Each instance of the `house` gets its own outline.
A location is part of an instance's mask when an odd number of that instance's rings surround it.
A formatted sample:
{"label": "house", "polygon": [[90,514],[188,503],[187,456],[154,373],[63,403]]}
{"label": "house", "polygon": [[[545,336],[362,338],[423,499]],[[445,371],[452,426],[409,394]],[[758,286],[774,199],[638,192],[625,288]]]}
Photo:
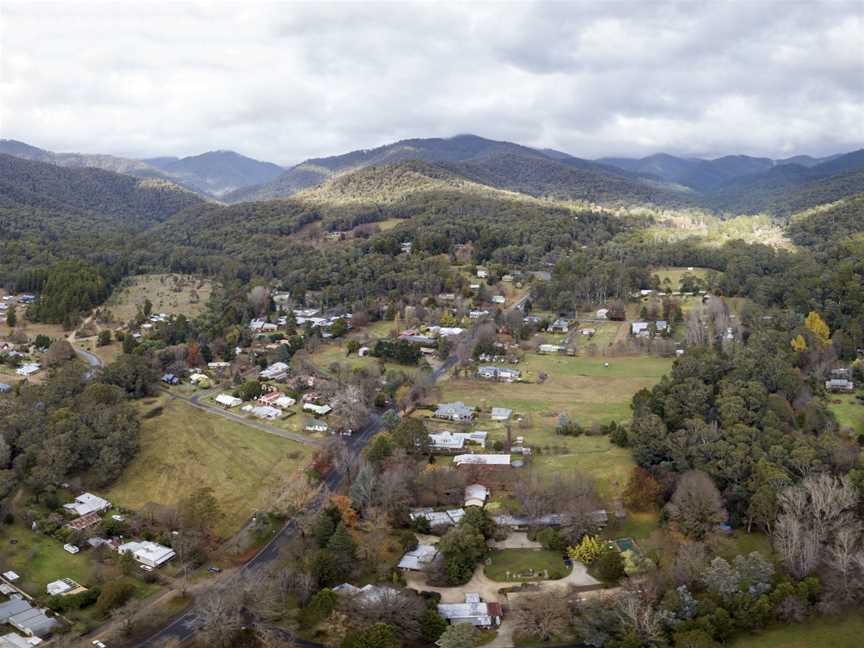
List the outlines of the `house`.
{"label": "house", "polygon": [[566,319],[562,318],[557,319],[549,326],[548,331],[554,333],[568,333],[569,331],[570,322]]}
{"label": "house", "polygon": [[430,332],[440,337],[454,337],[460,335],[464,332],[464,329],[460,327],[451,327],[433,326],[429,328]]}
{"label": "house", "polygon": [[608,319],[608,317],[609,309],[605,308],[601,308],[596,311],[596,318],[599,319],[603,320]]}
{"label": "house", "polygon": [[419,519],[426,519],[429,523],[430,527],[435,527],[450,526],[458,524],[465,514],[464,509],[454,509],[443,511],[435,511],[430,508],[413,509],[409,514],[410,521],[415,521]]}
{"label": "house", "polygon": [[243,404],[242,399],[224,393],[216,396],[214,400],[221,405],[225,407],[230,408],[236,407]]}
{"label": "house", "polygon": [[273,391],[259,397],[258,401],[264,405],[271,406],[275,405],[276,401],[285,395],[278,391]]}
{"label": "house", "polygon": [[76,531],[84,530],[101,522],[101,518],[98,512],[92,511],[71,521],[66,524],[66,527]]}
{"label": "house", "polygon": [[41,368],[40,363],[28,363],[22,365],[15,370],[17,375],[26,377],[34,374],[38,372]]}
{"label": "house", "polygon": [[513,275],[509,274],[506,274],[501,277],[501,281],[505,283],[513,283],[514,279]]}
{"label": "house", "polygon": [[649,323],[647,322],[638,321],[631,324],[631,335],[638,337],[648,337],[650,334]]}
{"label": "house", "polygon": [[465,507],[472,506],[483,507],[485,504],[489,496],[489,490],[484,486],[480,484],[474,484],[465,487]]}
{"label": "house", "polygon": [[19,579],[19,575],[15,572],[10,570],[2,573],[2,577],[6,580],[10,582],[14,582]]}
{"label": "house", "polygon": [[470,310],[469,313],[469,319],[475,320],[483,317],[489,315],[489,310]]}
{"label": "house", "polygon": [[477,374],[479,378],[511,383],[521,378],[521,372],[511,368],[500,368],[492,366],[483,366],[478,369]]}
{"label": "house", "polygon": [[190,382],[194,385],[205,388],[210,386],[210,378],[206,374],[200,373],[192,373],[189,378]]}
{"label": "house", "polygon": [[482,628],[491,628],[496,627],[501,623],[502,611],[500,603],[494,602],[483,602],[478,593],[465,593],[465,603],[443,603],[437,605],[439,615],[452,624],[468,624]]}
{"label": "house", "polygon": [[511,456],[508,454],[462,454],[454,457],[453,462],[456,466],[471,465],[496,466],[511,466]]}
{"label": "house", "polygon": [[78,583],[71,579],[65,578],[47,584],[46,590],[48,594],[53,596],[57,595],[66,596],[86,591],[86,589]]}
{"label": "house", "polygon": [[32,648],[41,643],[41,639],[34,637],[27,638],[15,633],[9,633],[4,635],[0,636],[0,648]]}
{"label": "house", "polygon": [[304,428],[306,431],[313,432],[326,433],[329,429],[329,425],[325,422],[319,419],[310,419],[310,421],[306,424]]}
{"label": "house", "polygon": [[176,375],[169,373],[167,373],[162,376],[161,381],[166,384],[171,385],[177,385],[180,383],[180,379]]}
{"label": "house", "polygon": [[276,408],[264,405],[259,406],[247,405],[242,408],[243,411],[251,414],[257,418],[269,420],[274,420],[279,418],[284,414],[281,410]]}
{"label": "house", "polygon": [[405,553],[398,563],[398,568],[411,571],[425,571],[432,563],[438,555],[437,549],[434,545],[420,544],[414,549]]}
{"label": "house", "polygon": [[274,401],[275,406],[283,409],[291,407],[297,403],[295,399],[286,395],[282,395]]}
{"label": "house", "polygon": [[491,411],[491,419],[494,421],[505,421],[509,420],[512,415],[512,409],[507,408],[493,407]]}
{"label": "house", "polygon": [[64,508],[74,512],[79,516],[83,516],[91,512],[99,512],[111,508],[111,502],[87,492],[76,497],[73,503],[64,504]]}
{"label": "house", "polygon": [[491,298],[491,302],[497,304],[503,304],[507,301],[506,300],[505,296],[501,295],[493,295]]}
{"label": "house", "polygon": [[437,296],[438,301],[455,301],[456,297],[457,296],[453,293],[442,293]]}
{"label": "house", "polygon": [[406,242],[401,242],[400,247],[401,251],[407,254],[411,254],[413,246],[412,242],[408,241]]}
{"label": "house", "polygon": [[319,416],[325,416],[331,412],[332,412],[332,407],[328,405],[319,405],[312,403],[304,403],[303,410],[306,411],[311,412]]}
{"label": "house", "polygon": [[541,354],[550,354],[559,353],[563,351],[564,347],[558,345],[550,344],[540,344],[537,351]]}
{"label": "house", "polygon": [[849,393],[854,392],[855,387],[853,382],[845,378],[831,378],[825,382],[825,387],[827,391],[834,393]]}
{"label": "house", "polygon": [[288,377],[289,366],[283,362],[275,362],[259,373],[259,378],[263,380],[274,380],[278,381],[283,380]]}
{"label": "house", "polygon": [[256,333],[269,333],[278,331],[278,327],[275,323],[270,323],[263,319],[253,319],[249,325],[250,330]]}
{"label": "house", "polygon": [[160,566],[175,556],[175,552],[172,549],[150,541],[134,541],[123,544],[118,547],[118,554],[130,553],[137,562],[155,568]]}
{"label": "house", "polygon": [[473,443],[485,448],[488,433],[483,431],[467,432],[469,433],[443,431],[439,433],[431,433],[428,435],[431,451],[450,451],[462,449],[466,443]]}
{"label": "house", "polygon": [[222,361],[216,361],[208,363],[207,367],[211,369],[218,371],[227,369],[232,365],[228,362]]}
{"label": "house", "polygon": [[458,401],[451,403],[445,403],[439,404],[433,416],[437,418],[460,422],[470,421],[474,419],[475,408],[467,406],[462,402]]}
{"label": "house", "polygon": [[74,555],[80,552],[80,548],[75,545],[67,543],[63,545],[63,548],[66,552]]}
{"label": "house", "polygon": [[669,325],[667,321],[663,320],[657,320],[655,323],[655,331],[658,333],[665,333],[669,331]]}

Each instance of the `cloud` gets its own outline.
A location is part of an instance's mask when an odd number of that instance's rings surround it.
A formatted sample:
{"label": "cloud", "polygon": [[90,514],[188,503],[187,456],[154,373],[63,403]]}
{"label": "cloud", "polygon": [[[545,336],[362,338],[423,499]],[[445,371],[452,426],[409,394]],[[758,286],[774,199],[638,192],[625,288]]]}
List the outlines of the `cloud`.
{"label": "cloud", "polygon": [[658,151],[697,155],[740,153],[774,156],[800,153],[823,154],[860,147],[864,141],[864,11],[860,2],[613,2],[472,4],[342,3],[94,3],[69,1],[51,4],[6,0],[0,9],[0,134],[54,150],[108,153],[127,156],[184,155],[225,148],[284,164],[413,137],[447,136],[466,132],[564,150],[581,157],[646,154]]}

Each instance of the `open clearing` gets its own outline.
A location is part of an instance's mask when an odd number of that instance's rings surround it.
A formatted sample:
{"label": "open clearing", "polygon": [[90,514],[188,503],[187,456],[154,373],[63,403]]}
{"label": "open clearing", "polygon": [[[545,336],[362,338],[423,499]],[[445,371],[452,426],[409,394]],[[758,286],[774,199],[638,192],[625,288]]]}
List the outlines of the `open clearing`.
{"label": "open clearing", "polygon": [[651,270],[651,275],[657,275],[661,282],[661,288],[666,286],[666,279],[668,279],[672,290],[676,291],[680,290],[680,283],[682,278],[687,274],[700,279],[704,279],[710,270],[706,268],[695,267],[691,270],[686,267],[661,267]]}
{"label": "open clearing", "polygon": [[276,489],[293,479],[303,478],[301,472],[311,456],[311,449],[298,443],[259,431],[214,415],[209,415],[181,401],[171,401],[164,397],[146,401],[139,453],[107,495],[110,500],[121,506],[138,509],[150,503],[172,505],[200,487],[211,487],[225,514],[218,531],[225,536],[236,531],[255,510],[267,510]]}
{"label": "open clearing", "polygon": [[771,628],[755,636],[744,637],[731,643],[731,648],[856,648],[860,646],[864,635],[864,613],[858,612],[843,616],[808,619],[806,623],[785,625]]}
{"label": "open clearing", "polygon": [[168,274],[155,274],[153,275],[137,275],[124,280],[106,302],[103,308],[111,313],[115,321],[124,323],[135,317],[138,307],[143,305],[147,298],[152,302],[152,312],[173,315],[183,314],[190,318],[197,316],[203,309],[213,290],[212,281],[188,275]]}
{"label": "open clearing", "polygon": [[[634,464],[629,450],[612,445],[606,436],[586,435],[575,437],[557,435],[555,431],[560,413],[564,413],[588,430],[594,425],[616,421],[626,423],[631,419],[630,401],[638,390],[654,385],[671,367],[674,360],[647,356],[606,358],[590,358],[530,355],[517,367],[534,380],[540,370],[549,375],[544,384],[499,383],[470,378],[452,378],[440,383],[443,402],[458,400],[480,408],[481,412],[471,429],[488,431],[490,443],[506,439],[506,427],[503,423],[490,421],[489,411],[493,406],[513,409],[512,437],[522,436],[535,451],[530,463],[545,474],[579,472],[594,479],[601,494],[608,497],[618,497]],[[446,422],[430,421],[430,429],[466,429]]]}
{"label": "open clearing", "polygon": [[[490,563],[485,567],[484,572],[486,576],[496,581],[502,582],[558,579],[563,577],[568,573],[560,552],[538,549],[504,549],[492,553],[490,557]],[[533,576],[528,573],[532,569]]]}
{"label": "open clearing", "polygon": [[864,403],[856,399],[854,394],[831,394],[828,399],[829,403],[829,408],[835,415],[841,429],[851,428],[856,434],[860,434],[864,433]]}

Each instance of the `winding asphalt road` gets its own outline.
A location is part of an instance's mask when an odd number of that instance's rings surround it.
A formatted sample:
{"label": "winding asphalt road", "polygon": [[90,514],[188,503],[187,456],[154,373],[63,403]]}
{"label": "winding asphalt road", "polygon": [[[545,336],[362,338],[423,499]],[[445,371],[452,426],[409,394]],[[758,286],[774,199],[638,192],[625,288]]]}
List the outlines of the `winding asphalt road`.
{"label": "winding asphalt road", "polygon": [[[137,644],[137,648],[159,648],[172,640],[181,642],[193,636],[203,625],[203,620],[193,607],[147,639]],[[239,570],[240,574],[253,573],[276,560],[284,546],[288,544],[298,529],[297,523],[291,518],[262,549]],[[376,414],[362,432],[351,437],[348,446],[353,455],[359,454],[382,427],[381,416]],[[329,472],[323,481],[331,492],[337,490],[345,476],[344,472],[334,469]],[[451,357],[431,373],[436,383],[457,361],[457,357]],[[319,496],[305,508],[307,513],[314,513],[319,511],[324,503],[325,497]],[[319,644],[294,639],[295,643],[302,648],[324,648]],[[241,419],[243,423],[248,424],[249,420]],[[291,637],[286,632],[285,637]]]}

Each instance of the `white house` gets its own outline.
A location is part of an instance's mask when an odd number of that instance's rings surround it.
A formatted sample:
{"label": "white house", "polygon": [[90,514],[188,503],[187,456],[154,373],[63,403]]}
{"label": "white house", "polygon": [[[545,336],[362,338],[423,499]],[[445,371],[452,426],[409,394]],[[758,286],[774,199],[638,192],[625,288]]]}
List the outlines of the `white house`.
{"label": "white house", "polygon": [[306,431],[323,433],[328,431],[329,427],[327,423],[323,421],[316,419],[312,419],[306,424],[304,428]]}
{"label": "white house", "polygon": [[478,593],[465,593],[465,603],[446,603],[438,604],[437,608],[440,616],[452,624],[469,624],[476,627],[491,628],[500,625],[502,614],[501,604],[496,602],[483,602]]}
{"label": "white house", "polygon": [[296,400],[288,395],[283,395],[277,398],[273,404],[277,407],[284,409],[294,406],[296,404]]}
{"label": "white house", "polygon": [[332,407],[328,405],[319,405],[312,403],[304,403],[303,408],[304,411],[308,411],[320,416],[324,416],[332,412]]}
{"label": "white house", "polygon": [[552,344],[540,344],[538,350],[538,352],[542,354],[552,354],[561,352],[564,349],[561,346]]}
{"label": "white house", "polygon": [[226,407],[231,408],[236,407],[242,404],[242,399],[223,393],[215,397],[215,401],[220,404]]}
{"label": "white house", "polygon": [[460,400],[453,403],[441,403],[435,411],[433,415],[435,418],[446,419],[449,421],[471,421],[474,417],[474,408],[468,406]]}
{"label": "white house", "polygon": [[633,322],[631,325],[631,335],[639,337],[647,337],[650,333],[649,326],[648,322],[643,322]]}
{"label": "white house", "polygon": [[198,386],[205,387],[210,384],[210,378],[206,374],[200,373],[193,373],[188,377],[191,383]]}
{"label": "white house", "polygon": [[265,405],[254,406],[252,405],[246,405],[241,409],[245,412],[249,413],[258,418],[270,420],[274,420],[280,418],[283,414],[281,410],[276,408]]}
{"label": "white house", "polygon": [[486,269],[482,268],[478,268],[476,272],[476,276],[479,278],[487,278],[488,276],[488,272]]}
{"label": "white house", "polygon": [[92,512],[100,512],[111,507],[111,502],[87,492],[75,498],[73,503],[64,504],[65,509],[75,512],[78,516],[82,516]]}
{"label": "white house", "polygon": [[118,547],[118,553],[122,554],[131,553],[134,559],[140,563],[154,568],[160,566],[175,556],[175,552],[172,549],[150,541],[134,541],[123,544]]}
{"label": "white house", "polygon": [[38,372],[41,368],[40,363],[29,363],[22,365],[15,370],[17,375],[26,377],[34,374]]}
{"label": "white house", "polygon": [[283,362],[275,362],[259,373],[259,378],[265,380],[283,380],[288,374],[289,366]]}
{"label": "white house", "polygon": [[491,419],[495,421],[505,421],[509,420],[512,415],[512,409],[507,408],[493,407],[491,411]]}
{"label": "white house", "polygon": [[464,454],[453,457],[453,462],[456,466],[469,465],[504,466],[509,466],[511,463],[511,456],[508,454]]}
{"label": "white house", "polygon": [[462,449],[466,443],[473,443],[485,448],[488,433],[484,431],[467,432],[469,433],[443,431],[439,433],[430,433],[428,436],[432,450],[449,451]]}
{"label": "white house", "polygon": [[491,302],[497,304],[503,304],[506,302],[506,298],[502,295],[493,295],[491,298]]}
{"label": "white house", "polygon": [[489,490],[481,484],[474,484],[466,487],[465,490],[465,506],[475,506],[483,508],[489,496]]}

